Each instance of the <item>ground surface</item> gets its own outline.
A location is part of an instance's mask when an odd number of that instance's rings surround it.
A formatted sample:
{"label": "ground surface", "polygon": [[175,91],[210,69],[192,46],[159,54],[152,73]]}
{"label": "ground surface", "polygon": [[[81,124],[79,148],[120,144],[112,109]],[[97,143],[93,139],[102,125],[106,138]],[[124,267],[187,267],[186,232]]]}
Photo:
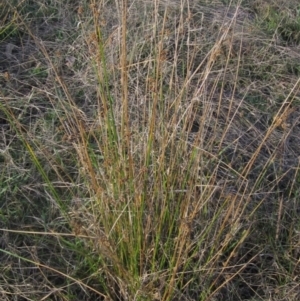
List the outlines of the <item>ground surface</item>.
{"label": "ground surface", "polygon": [[105,1],[12,1],[0,0],[0,300],[233,300],[275,300],[300,300],[300,224],[299,220],[300,210],[300,6],[297,0],[249,1]]}

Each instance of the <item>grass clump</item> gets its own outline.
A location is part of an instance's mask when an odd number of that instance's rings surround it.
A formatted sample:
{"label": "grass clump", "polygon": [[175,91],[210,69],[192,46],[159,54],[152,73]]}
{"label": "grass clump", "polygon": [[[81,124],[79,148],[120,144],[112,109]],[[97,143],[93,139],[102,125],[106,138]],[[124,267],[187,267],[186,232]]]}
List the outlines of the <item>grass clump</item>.
{"label": "grass clump", "polygon": [[298,300],[299,263],[299,147],[299,63],[297,33],[285,35],[298,20],[296,15],[287,19],[289,8],[281,15],[276,9],[281,6],[280,0],[261,6],[259,2],[189,1],[92,1],[79,2],[50,0],[37,3],[22,1],[15,5],[8,1],[2,1],[1,32],[14,28],[23,35],[1,34],[0,45],[1,90],[0,99],[1,149],[0,198],[1,260],[0,293],[3,300],[267,300]]}

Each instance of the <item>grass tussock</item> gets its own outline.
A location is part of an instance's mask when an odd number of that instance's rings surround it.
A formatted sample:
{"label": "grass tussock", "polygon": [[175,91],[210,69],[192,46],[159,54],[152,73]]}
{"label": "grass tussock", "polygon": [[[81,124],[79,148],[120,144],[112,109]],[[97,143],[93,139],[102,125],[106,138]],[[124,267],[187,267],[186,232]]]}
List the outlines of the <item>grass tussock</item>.
{"label": "grass tussock", "polygon": [[195,1],[191,0],[123,1],[12,1],[0,0],[0,266],[0,300],[218,300],[299,300],[299,241],[300,185],[299,162],[300,129],[299,116],[300,109],[299,10],[297,1],[240,1]]}

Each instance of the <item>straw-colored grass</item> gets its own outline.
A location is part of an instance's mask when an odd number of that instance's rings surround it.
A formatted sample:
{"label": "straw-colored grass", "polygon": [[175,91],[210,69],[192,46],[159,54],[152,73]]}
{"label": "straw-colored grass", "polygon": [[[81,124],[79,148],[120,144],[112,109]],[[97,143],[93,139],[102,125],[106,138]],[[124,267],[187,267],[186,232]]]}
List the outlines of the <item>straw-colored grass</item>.
{"label": "straw-colored grass", "polygon": [[4,300],[226,300],[300,300],[299,275],[299,209],[300,177],[299,172],[300,38],[299,34],[300,18],[297,1],[239,1],[147,0],[91,1],[16,1],[0,0],[0,272],[0,298]]}

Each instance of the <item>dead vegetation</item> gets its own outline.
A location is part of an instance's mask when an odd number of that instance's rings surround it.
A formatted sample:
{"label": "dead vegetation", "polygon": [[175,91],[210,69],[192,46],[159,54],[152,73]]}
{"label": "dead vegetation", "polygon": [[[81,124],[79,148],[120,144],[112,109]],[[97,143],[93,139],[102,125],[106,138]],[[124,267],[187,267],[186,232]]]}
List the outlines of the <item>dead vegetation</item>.
{"label": "dead vegetation", "polygon": [[2,300],[240,300],[298,300],[300,296],[299,281],[299,197],[300,119],[299,9],[295,12],[296,0],[287,5],[281,1],[229,1],[116,1],[0,1],[0,230],[0,259],[1,263],[0,294]]}

